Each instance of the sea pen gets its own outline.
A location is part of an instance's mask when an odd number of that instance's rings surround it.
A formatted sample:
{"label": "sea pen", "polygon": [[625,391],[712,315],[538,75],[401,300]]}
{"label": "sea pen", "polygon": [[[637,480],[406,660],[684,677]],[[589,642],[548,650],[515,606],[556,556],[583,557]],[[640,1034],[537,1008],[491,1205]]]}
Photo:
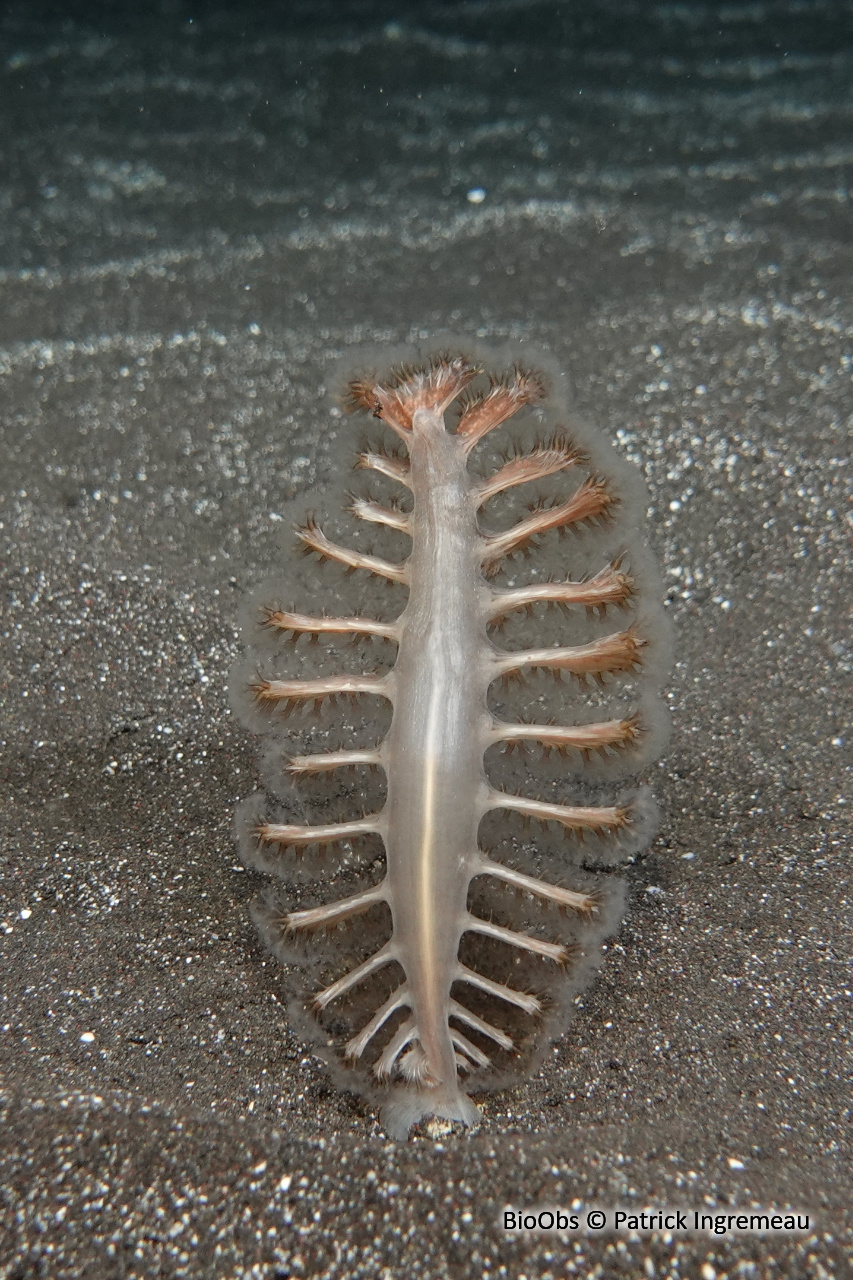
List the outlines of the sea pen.
{"label": "sea pen", "polygon": [[[266,652],[278,670],[237,679],[276,741],[299,707],[325,714],[337,699],[390,704],[390,724],[380,740],[364,741],[365,721],[334,749],[291,753],[285,765],[290,779],[336,778],[343,769],[378,770],[385,780],[384,804],[340,820],[297,821],[251,803],[243,843],[245,860],[290,886],[266,896],[257,911],[264,937],[281,958],[305,975],[292,1009],[311,1006],[322,1046],[346,1066],[343,1084],[380,1094],[385,1129],[401,1138],[424,1116],[475,1124],[479,1113],[467,1093],[507,1083],[565,1023],[569,999],[586,983],[622,910],[622,887],[605,870],[648,842],[654,809],[644,792],[621,792],[617,782],[653,759],[665,735],[657,691],[666,663],[666,642],[653,569],[636,531],[642,491],[603,441],[563,421],[550,381],[527,361],[498,365],[452,350],[421,361],[349,379],[348,408],[368,414],[397,436],[397,448],[367,448],[357,461],[385,484],[388,497],[356,496],[351,514],[402,545],[394,558],[335,541],[313,515],[297,532],[303,548],[351,573],[365,572],[407,593],[402,609],[325,616],[284,601],[263,602],[249,628],[250,660],[260,653],[259,635],[320,640],[396,646],[396,659],[377,669],[288,674],[275,644]],[[500,757],[518,749],[558,755],[545,798],[512,787],[530,764],[509,771]],[[537,433],[493,462],[487,455],[493,433],[520,414]],[[519,582],[518,557],[540,549],[550,570],[559,534],[566,573],[534,572]],[[555,697],[541,692],[542,676],[570,682],[556,690],[561,719],[523,714],[525,700],[549,710]],[[526,616],[535,635],[517,647],[498,643],[500,627],[521,637]],[[565,611],[571,643],[554,642],[552,609]],[[512,681],[522,682],[521,715],[506,717]],[[339,852],[324,874],[316,852],[330,846]],[[514,497],[534,492],[524,513],[511,510]],[[566,843],[560,851],[546,827],[559,829]],[[538,823],[543,834],[530,840],[524,822]]]}

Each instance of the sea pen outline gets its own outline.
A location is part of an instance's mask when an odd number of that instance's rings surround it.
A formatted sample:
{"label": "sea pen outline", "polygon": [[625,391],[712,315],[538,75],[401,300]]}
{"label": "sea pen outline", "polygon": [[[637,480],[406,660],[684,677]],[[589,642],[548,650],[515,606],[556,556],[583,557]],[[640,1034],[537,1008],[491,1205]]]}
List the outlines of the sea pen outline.
{"label": "sea pen outline", "polygon": [[[297,778],[358,766],[381,767],[389,780],[386,804],[377,813],[336,823],[253,822],[247,861],[288,880],[288,870],[267,855],[379,835],[386,851],[385,877],[342,898],[300,910],[267,910],[263,924],[273,948],[293,959],[285,940],[361,917],[382,905],[390,911],[390,934],[376,950],[312,994],[314,1013],[323,1014],[389,965],[402,975],[344,1043],[344,1058],[353,1064],[368,1059],[369,1075],[382,1086],[384,1127],[400,1138],[425,1115],[475,1124],[479,1116],[460,1080],[493,1068],[495,1055],[510,1061],[532,1034],[517,1030],[518,1019],[545,1018],[551,998],[462,962],[462,938],[475,934],[481,944],[577,971],[575,987],[595,962],[601,939],[612,931],[619,896],[579,887],[568,888],[500,861],[480,848],[480,821],[492,810],[559,825],[575,837],[613,838],[598,863],[617,862],[648,840],[651,810],[642,795],[628,802],[564,804],[509,793],[490,784],[483,768],[484,752],[497,742],[514,749],[530,743],[587,761],[602,753],[623,753],[647,763],[664,738],[656,692],[668,650],[658,606],[646,598],[642,619],[581,644],[498,650],[487,627],[543,603],[599,614],[636,603],[637,582],[616,558],[584,578],[497,589],[490,580],[510,556],[527,550],[551,532],[575,531],[611,519],[620,505],[611,480],[600,475],[585,450],[563,429],[506,459],[496,472],[477,478],[467,459],[493,430],[546,397],[546,378],[519,362],[483,381],[481,362],[453,351],[376,376],[349,379],[349,406],[370,413],[397,434],[406,453],[365,450],[359,464],[410,491],[412,510],[355,497],[351,509],[356,518],[412,537],[412,554],[398,562],[337,544],[310,518],[298,532],[306,549],[351,571],[362,570],[409,589],[408,603],[394,622],[365,616],[315,617],[287,608],[265,607],[260,622],[283,635],[374,637],[397,644],[397,660],[388,671],[298,679],[258,677],[250,684],[255,703],[287,712],[310,701],[317,709],[333,698],[378,695],[393,703],[392,725],[380,745],[290,757],[289,772]],[[537,670],[602,682],[641,670],[651,638],[654,654],[643,711],[572,726],[499,720],[487,707],[489,686]],[[480,876],[555,905],[590,925],[588,945],[551,941],[469,910],[469,888]],[[508,529],[480,530],[480,513],[494,497],[550,477],[587,472],[563,500],[538,502]],[[496,1008],[518,1016],[500,1026],[492,1019]],[[459,415],[452,431],[444,418],[454,404]],[[477,1010],[472,994],[485,1000],[490,1017]],[[657,584],[646,568],[645,595]]]}

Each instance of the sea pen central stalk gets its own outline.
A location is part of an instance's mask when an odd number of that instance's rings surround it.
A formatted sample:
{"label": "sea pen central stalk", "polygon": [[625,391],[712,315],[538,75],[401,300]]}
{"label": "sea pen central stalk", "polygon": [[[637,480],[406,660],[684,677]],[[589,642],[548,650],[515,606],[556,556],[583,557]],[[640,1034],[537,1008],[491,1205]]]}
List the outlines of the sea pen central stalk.
{"label": "sea pen central stalk", "polygon": [[448,1024],[449,998],[466,911],[467,891],[477,847],[478,826],[488,801],[482,762],[488,674],[484,597],[489,592],[479,568],[482,549],[463,440],[447,432],[440,412],[421,408],[414,413],[409,447],[414,508],[411,520],[413,547],[409,562],[409,601],[401,618],[393,720],[384,748],[389,761],[386,836],[388,888],[394,919],[394,937],[407,978],[424,1083],[432,1084],[437,1112],[465,1119],[470,1105],[458,1089],[456,1054]]}

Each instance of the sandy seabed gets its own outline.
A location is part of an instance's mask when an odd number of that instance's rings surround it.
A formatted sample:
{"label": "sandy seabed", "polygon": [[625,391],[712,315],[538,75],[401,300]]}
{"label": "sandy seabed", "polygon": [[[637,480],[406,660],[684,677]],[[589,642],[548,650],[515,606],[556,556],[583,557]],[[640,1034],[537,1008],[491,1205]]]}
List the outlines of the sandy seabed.
{"label": "sandy seabed", "polygon": [[[655,6],[507,2],[490,6],[357,4],[190,8],[166,3],[152,16],[96,5],[6,5],[0,69],[0,385],[4,669],[0,1057],[0,1278],[39,1276],[702,1276],[836,1276],[850,1267],[849,1014],[850,588],[850,374],[853,367],[849,190],[852,42],[846,5]],[[255,744],[229,714],[225,689],[242,598],[282,562],[291,510],[329,480],[355,441],[321,392],[330,364],[352,344],[417,341],[449,328],[492,344],[519,340],[547,349],[572,375],[575,403],[644,472],[678,653],[669,689],[674,738],[652,781],[666,819],[654,846],[630,868],[629,914],[571,1028],[524,1086],[485,1098],[480,1131],[388,1143],[369,1108],[337,1089],[285,1019],[278,968],[258,944],[247,908],[260,883],[239,864],[231,832],[234,806],[256,786]],[[808,1232],[504,1234],[504,1208],[808,1212]]]}

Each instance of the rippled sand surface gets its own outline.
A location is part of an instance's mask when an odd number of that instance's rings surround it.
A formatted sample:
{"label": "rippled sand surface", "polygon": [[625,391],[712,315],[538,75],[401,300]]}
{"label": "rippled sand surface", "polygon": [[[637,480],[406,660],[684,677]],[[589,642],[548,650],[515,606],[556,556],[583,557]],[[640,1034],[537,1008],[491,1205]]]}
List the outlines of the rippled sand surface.
{"label": "rippled sand surface", "polygon": [[[576,1275],[828,1276],[850,1267],[849,1021],[851,732],[851,140],[853,43],[847,4],[831,3],[374,3],[190,6],[166,0],[157,7],[10,2],[0,17],[0,386],[4,667],[0,1055],[0,1276]],[[236,861],[230,816],[255,779],[254,745],[228,715],[225,689],[242,595],[280,563],[292,514],[339,471],[358,441],[321,392],[330,363],[355,342],[410,341],[444,330],[543,346],[571,371],[577,404],[643,469],[677,637],[672,748],[652,779],[667,818],[655,846],[631,871],[631,913],[569,1032],[523,1088],[486,1098],[480,1133],[390,1145],[357,1100],[338,1093],[285,1021],[275,964],[260,951],[247,911],[255,887]],[[504,1206],[789,1206],[812,1214],[807,1236],[505,1237],[498,1227]]]}

